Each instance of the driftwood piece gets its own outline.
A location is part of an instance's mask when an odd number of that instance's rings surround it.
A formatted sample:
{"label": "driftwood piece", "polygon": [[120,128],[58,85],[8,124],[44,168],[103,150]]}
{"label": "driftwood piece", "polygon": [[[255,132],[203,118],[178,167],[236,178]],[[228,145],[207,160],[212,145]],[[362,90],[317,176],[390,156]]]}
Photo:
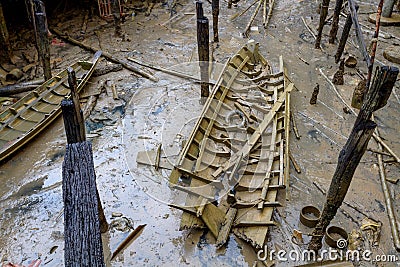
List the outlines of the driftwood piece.
{"label": "driftwood piece", "polygon": [[[269,3],[268,13],[265,20],[264,19],[263,25],[266,30],[268,26],[268,24],[272,16],[273,7],[275,2],[275,0],[270,0]],[[265,3],[268,0],[264,0]]]}
{"label": "driftwood piece", "polygon": [[322,35],[323,29],[328,12],[328,11],[330,0],[322,0],[322,2],[320,12],[320,18],[319,22],[318,33],[316,37],[315,46],[316,49],[320,49],[322,47],[320,46]]}
{"label": "driftwood piece", "polygon": [[255,0],[254,2],[245,9],[239,13],[237,13],[231,16],[230,19],[232,21],[236,19],[246,13],[250,8],[256,4],[258,4],[256,3],[260,0]]}
{"label": "driftwood piece", "polygon": [[112,260],[123,250],[130,244],[133,239],[135,239],[142,230],[146,225],[145,223],[144,225],[140,225],[135,228],[127,237],[127,238],[123,240],[112,254],[110,260]]}
{"label": "driftwood piece", "polygon": [[3,97],[21,93],[25,92],[30,91],[38,87],[38,85],[42,84],[45,81],[42,79],[39,80],[28,82],[11,85],[5,86],[0,88],[0,97]]}
{"label": "driftwood piece", "polygon": [[82,142],[67,145],[66,152],[63,164],[63,182],[64,218],[64,226],[65,250],[64,254],[65,262],[65,266],[71,266],[75,267],[86,266],[96,266],[101,267],[105,266],[100,228],[99,215],[95,174],[92,153],[92,145],[88,142]]}
{"label": "driftwood piece", "polygon": [[293,156],[291,152],[289,152],[290,161],[291,161],[296,171],[296,172],[300,174],[301,173],[301,169],[297,162]]}
{"label": "driftwood piece", "polygon": [[386,95],[391,93],[392,87],[389,91],[385,85],[393,79],[396,79],[399,71],[397,68],[383,67],[378,68],[373,83],[366,96],[360,111],[358,115],[348,140],[340,153],[336,170],[333,176],[327,196],[325,205],[318,223],[313,233],[313,236],[308,248],[314,251],[318,251],[322,246],[322,237],[327,227],[336,214],[344,199],[349,187],[355,171],[363,155],[367,148],[368,143],[377,125],[370,120],[373,112],[382,107],[382,102],[381,97],[386,98]]}
{"label": "driftwood piece", "polygon": [[111,64],[113,65],[108,65],[104,67],[100,68],[96,68],[93,72],[92,76],[95,77],[101,76],[107,74],[111,72],[117,72],[123,69],[123,68],[122,64]]}
{"label": "driftwood piece", "polygon": [[[103,51],[102,56],[103,56],[110,61],[115,63],[120,64],[125,68],[139,75],[152,81],[157,82],[158,80],[157,78],[148,73],[134,67],[128,64],[128,63],[117,58],[111,54]],[[93,52],[97,52],[98,50],[97,48],[93,47],[90,46],[78,41],[71,37],[62,33],[62,32],[57,29],[53,28],[52,31],[56,34],[62,39],[70,43],[78,46],[82,48]]]}

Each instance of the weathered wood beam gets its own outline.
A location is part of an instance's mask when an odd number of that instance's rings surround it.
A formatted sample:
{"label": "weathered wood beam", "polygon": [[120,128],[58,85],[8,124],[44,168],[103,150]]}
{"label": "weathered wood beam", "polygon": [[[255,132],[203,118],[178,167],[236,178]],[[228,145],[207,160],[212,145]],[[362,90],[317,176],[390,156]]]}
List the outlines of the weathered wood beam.
{"label": "weathered wood beam", "polygon": [[367,148],[368,143],[374,132],[376,125],[371,119],[372,113],[386,104],[387,99],[390,95],[399,71],[397,68],[384,67],[377,68],[372,86],[367,93],[348,140],[340,153],[336,170],[333,176],[327,196],[325,205],[318,223],[313,233],[313,236],[308,248],[314,251],[319,251],[322,246],[322,237],[327,227],[335,216],[346,195],[356,169],[363,155]]}

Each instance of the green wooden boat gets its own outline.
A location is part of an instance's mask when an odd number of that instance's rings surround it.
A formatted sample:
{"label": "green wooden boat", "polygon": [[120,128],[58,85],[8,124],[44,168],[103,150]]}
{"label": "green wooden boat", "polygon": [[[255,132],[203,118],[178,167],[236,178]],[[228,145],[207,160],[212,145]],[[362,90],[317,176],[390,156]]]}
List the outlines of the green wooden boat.
{"label": "green wooden boat", "polygon": [[[10,156],[25,144],[31,140],[55,120],[61,114],[61,101],[70,95],[70,90],[68,86],[68,79],[67,68],[59,73],[22,98],[0,114],[0,162],[4,160]],[[91,76],[102,53],[102,51],[96,52],[92,61],[79,61],[71,66],[74,70],[76,74],[78,86],[78,92],[82,89]]]}

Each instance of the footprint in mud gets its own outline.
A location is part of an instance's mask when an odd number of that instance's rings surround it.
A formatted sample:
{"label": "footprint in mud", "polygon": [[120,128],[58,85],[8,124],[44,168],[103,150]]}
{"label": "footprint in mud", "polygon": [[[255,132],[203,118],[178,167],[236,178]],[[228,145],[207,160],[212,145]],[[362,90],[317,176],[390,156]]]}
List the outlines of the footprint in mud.
{"label": "footprint in mud", "polygon": [[311,130],[307,132],[308,136],[310,136],[312,140],[317,141],[315,142],[320,143],[320,140],[318,138],[319,134],[317,130]]}

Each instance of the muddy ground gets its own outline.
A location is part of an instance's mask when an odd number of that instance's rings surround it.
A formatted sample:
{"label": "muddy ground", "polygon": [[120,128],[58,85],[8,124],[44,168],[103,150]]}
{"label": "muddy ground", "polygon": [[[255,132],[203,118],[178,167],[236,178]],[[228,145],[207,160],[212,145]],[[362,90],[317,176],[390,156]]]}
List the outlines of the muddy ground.
{"label": "muddy ground", "polygon": [[[167,206],[168,202],[177,201],[177,195],[167,187],[168,170],[155,171],[152,167],[136,164],[137,151],[153,149],[161,142],[171,162],[179,151],[181,140],[187,137],[201,106],[198,102],[200,87],[194,83],[135,65],[159,78],[159,82],[154,83],[125,70],[90,79],[84,94],[95,92],[104,82],[106,90],[100,97],[86,124],[89,138],[93,144],[97,183],[107,219],[114,222],[110,232],[103,236],[106,260],[110,266],[254,266],[264,266],[257,259],[256,253],[248,244],[232,235],[226,249],[215,250],[215,239],[205,230],[179,230],[181,212]],[[314,50],[314,39],[303,23],[302,16],[313,30],[318,25],[317,2],[309,0],[291,1],[276,1],[267,32],[263,30],[261,13],[257,17],[254,24],[260,32],[251,32],[250,37],[260,43],[260,50],[276,71],[279,55],[283,55],[290,80],[295,83],[296,89],[292,95],[292,107],[301,137],[298,141],[291,132],[290,150],[302,169],[301,175],[291,169],[289,194],[290,200],[280,197],[284,205],[276,210],[274,218],[279,224],[270,230],[267,246],[271,249],[305,249],[307,245],[297,245],[290,240],[294,228],[308,234],[313,230],[300,225],[299,212],[304,205],[313,204],[322,209],[324,196],[318,188],[327,191],[336,165],[338,155],[345,142],[356,117],[343,111],[344,106],[322,73],[331,78],[338,67],[333,58],[337,46],[328,44],[327,35],[323,35],[322,50]],[[63,210],[61,180],[61,169],[66,141],[62,120],[58,119],[43,133],[0,166],[0,261],[26,264],[35,259],[41,259],[44,266],[63,266]],[[179,64],[197,61],[194,2],[180,1],[176,9],[183,17],[162,26],[169,18],[170,11],[166,5],[157,4],[149,17],[145,17],[143,12],[136,10],[134,16],[129,16],[122,26],[127,38],[123,40],[114,36],[113,25],[97,17],[90,19],[85,35],[80,33],[84,12],[77,10],[68,11],[50,19],[50,26],[69,32],[72,37],[79,38],[86,44],[98,47],[123,59],[129,56],[164,67],[179,70]],[[332,223],[345,228],[348,232],[360,228],[362,219],[367,216],[383,223],[379,245],[371,250],[376,254],[397,254],[394,248],[379,177],[376,154],[366,152],[357,170],[343,206]],[[237,8],[227,9],[227,2],[221,0],[220,23],[220,43],[214,45],[214,59],[222,64],[247,42],[242,33],[254,9],[232,22],[228,18],[249,6],[253,1],[240,1]],[[396,153],[400,155],[399,86],[397,82],[386,107],[375,113],[381,135]],[[92,54],[77,47],[56,40],[51,47],[52,58],[56,59],[53,72],[59,71],[78,59],[90,59]],[[109,261],[110,254],[127,234],[131,223],[135,226],[147,224],[140,236],[113,261]],[[355,69],[345,68],[345,85],[336,86],[346,102],[350,103],[353,90],[360,78]],[[382,57],[383,49],[391,44],[400,44],[400,30],[394,27],[381,27],[394,38],[382,39],[378,42],[377,64],[391,64]],[[353,32],[345,51],[357,57],[359,72],[366,73],[365,63],[357,49]],[[376,10],[376,5],[369,1],[360,3],[360,20],[371,29],[375,26],[367,21],[368,14]],[[397,216],[400,199],[398,184],[389,183]],[[387,162],[387,177],[393,179],[399,178],[399,166]],[[321,86],[318,101],[313,107],[308,101],[317,82]],[[16,51],[34,51],[34,44],[19,42]],[[299,263],[275,261],[276,266],[293,266]],[[114,101],[111,88],[115,84],[120,99]],[[205,13],[211,21],[211,6],[205,2]],[[126,219],[112,218],[112,212],[122,213]],[[376,263],[362,262],[355,265],[375,267]],[[381,266],[400,266],[398,262],[377,264]],[[30,31],[21,29],[22,35],[29,35]],[[364,35],[367,43],[373,38],[369,35]],[[369,147],[376,148],[376,144],[371,140]],[[107,64],[104,59],[99,65]],[[329,25],[324,32],[329,33]]]}

